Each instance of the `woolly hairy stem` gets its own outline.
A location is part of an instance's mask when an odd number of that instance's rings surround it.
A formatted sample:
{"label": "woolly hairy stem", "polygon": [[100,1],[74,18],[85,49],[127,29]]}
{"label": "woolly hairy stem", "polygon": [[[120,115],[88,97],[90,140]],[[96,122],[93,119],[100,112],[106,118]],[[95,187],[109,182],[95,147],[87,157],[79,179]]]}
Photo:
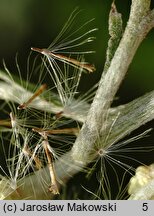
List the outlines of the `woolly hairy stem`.
{"label": "woolly hairy stem", "polygon": [[106,74],[102,74],[102,75],[97,92],[96,93],[95,97],[88,114],[87,119],[84,124],[80,133],[73,147],[72,152],[74,158],[79,162],[85,166],[89,160],[89,154],[94,145],[97,140],[98,136],[104,136],[104,131],[101,131],[102,127],[105,123],[108,112],[114,97],[120,85],[135,54],[137,49],[147,33],[148,33],[153,26],[154,13],[149,11],[150,0],[133,0],[132,3],[130,15],[128,23],[123,36],[119,45],[111,62],[111,64]]}
{"label": "woolly hairy stem", "polygon": [[[26,100],[33,96],[33,93],[30,91],[26,89],[16,82],[12,81],[8,75],[2,71],[0,69],[0,79],[2,79],[2,81],[0,81],[0,99],[1,99],[5,101],[11,101],[16,103],[20,103],[24,97]],[[29,107],[32,108],[45,111],[51,113],[60,113],[58,112],[62,111],[63,107],[57,102],[59,97],[55,93],[51,92],[54,96],[52,100],[50,101],[44,100],[43,98],[39,97],[35,98],[37,99],[31,103]],[[84,105],[84,109],[82,113],[81,114],[81,110],[75,109],[77,110],[72,113],[64,114],[62,115],[68,118],[71,118],[81,123],[85,121],[85,118],[87,114],[88,110],[90,106],[89,104],[85,102]],[[26,99],[25,97],[26,94]]]}
{"label": "woolly hairy stem", "polygon": [[[104,132],[104,136],[107,137],[109,129],[111,126],[113,122],[113,118],[119,114],[120,113],[114,125],[106,143],[106,145],[109,145],[119,141],[121,139],[125,137],[125,136],[141,126],[142,125],[154,119],[154,91],[151,92],[129,103],[122,106],[120,106],[115,109],[114,113],[110,113],[108,120],[106,124],[106,130],[102,131]],[[66,160],[67,162],[66,158],[71,158],[69,163],[67,163],[67,167],[68,166],[70,171],[68,175],[72,175],[75,171],[73,167],[71,172],[71,168],[72,164],[78,164],[78,161],[76,161],[76,157],[74,157],[74,149],[72,149],[67,155],[62,157],[61,160]],[[64,170],[68,170],[68,168],[66,169],[63,168],[62,165],[60,166],[59,162],[57,162],[56,165],[57,174],[60,174],[60,179],[67,178],[63,176],[62,172],[59,172],[60,168],[61,166]],[[91,157],[89,162],[95,159]]]}

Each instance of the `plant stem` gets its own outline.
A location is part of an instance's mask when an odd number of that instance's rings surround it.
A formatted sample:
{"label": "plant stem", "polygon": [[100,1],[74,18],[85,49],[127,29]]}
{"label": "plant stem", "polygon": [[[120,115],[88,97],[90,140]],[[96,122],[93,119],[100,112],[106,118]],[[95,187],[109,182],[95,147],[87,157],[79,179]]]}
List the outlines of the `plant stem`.
{"label": "plant stem", "polygon": [[88,114],[87,118],[75,143],[73,147],[72,152],[73,158],[79,162],[84,166],[86,165],[89,160],[89,155],[93,147],[99,136],[104,136],[104,131],[101,132],[102,126],[106,124],[106,118],[108,114],[110,106],[119,87],[121,83],[125,76],[129,66],[135,54],[137,49],[143,40],[145,36],[150,30],[153,26],[154,12],[149,13],[150,0],[133,0],[131,8],[130,17],[123,36],[119,45],[111,62],[111,64],[107,72],[108,73],[103,74],[100,81],[99,86],[92,104]]}

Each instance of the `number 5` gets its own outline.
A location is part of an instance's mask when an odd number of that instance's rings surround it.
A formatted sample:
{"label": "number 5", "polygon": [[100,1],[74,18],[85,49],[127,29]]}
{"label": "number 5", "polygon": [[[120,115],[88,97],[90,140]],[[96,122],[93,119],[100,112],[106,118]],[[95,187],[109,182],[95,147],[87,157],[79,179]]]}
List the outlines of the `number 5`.
{"label": "number 5", "polygon": [[143,203],[142,209],[143,211],[147,211],[148,209],[148,203]]}

